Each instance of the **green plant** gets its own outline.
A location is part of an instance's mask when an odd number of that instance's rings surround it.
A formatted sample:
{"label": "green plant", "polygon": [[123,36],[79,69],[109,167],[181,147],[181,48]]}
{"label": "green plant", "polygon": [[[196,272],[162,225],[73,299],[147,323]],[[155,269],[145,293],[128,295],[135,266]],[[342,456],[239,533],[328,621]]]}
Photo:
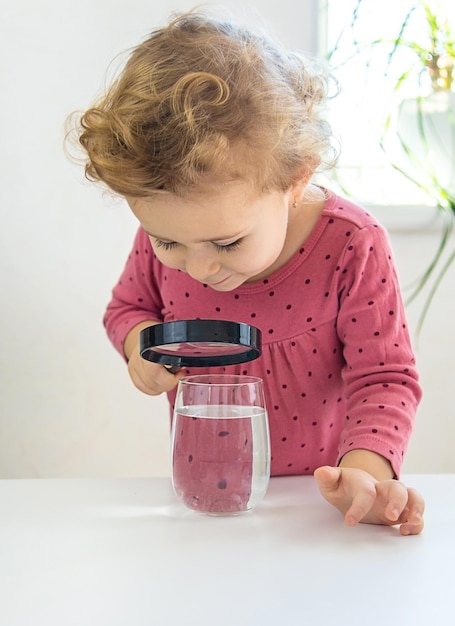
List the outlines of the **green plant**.
{"label": "green plant", "polygon": [[[381,71],[392,87],[388,108],[380,124],[378,142],[393,168],[419,188],[437,207],[441,222],[441,232],[438,246],[428,266],[413,286],[407,299],[409,304],[427,287],[427,292],[417,326],[418,335],[436,292],[455,258],[455,249],[451,249],[455,218],[455,38],[450,21],[444,14],[439,3],[429,0],[410,1],[394,36],[381,38],[363,36],[363,22],[370,0],[357,0],[346,27],[341,30],[335,44],[328,54],[328,59],[334,69],[363,61],[366,68],[373,68],[373,58],[376,72]],[[411,109],[414,128],[406,127],[405,122],[410,120]]]}

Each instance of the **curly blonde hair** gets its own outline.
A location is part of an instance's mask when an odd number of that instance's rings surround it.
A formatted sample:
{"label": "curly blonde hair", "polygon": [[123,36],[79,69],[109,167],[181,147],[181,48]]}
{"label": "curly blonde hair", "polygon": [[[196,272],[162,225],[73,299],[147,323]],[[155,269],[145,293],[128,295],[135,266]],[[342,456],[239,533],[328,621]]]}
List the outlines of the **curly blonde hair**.
{"label": "curly blonde hair", "polygon": [[333,166],[336,156],[331,144],[332,132],[323,115],[327,98],[329,76],[320,65],[295,53],[287,51],[262,33],[211,17],[203,12],[191,11],[173,17],[168,25],[155,31],[132,51],[121,73],[104,96],[83,114],[78,121],[77,136],[88,157],[85,163],[85,173],[89,180],[102,181],[113,191],[123,196],[144,197],[162,191],[183,195],[191,189],[202,185],[207,176],[216,180],[242,179],[251,181],[263,191],[275,189],[285,190],[298,178],[308,178],[319,168]]}

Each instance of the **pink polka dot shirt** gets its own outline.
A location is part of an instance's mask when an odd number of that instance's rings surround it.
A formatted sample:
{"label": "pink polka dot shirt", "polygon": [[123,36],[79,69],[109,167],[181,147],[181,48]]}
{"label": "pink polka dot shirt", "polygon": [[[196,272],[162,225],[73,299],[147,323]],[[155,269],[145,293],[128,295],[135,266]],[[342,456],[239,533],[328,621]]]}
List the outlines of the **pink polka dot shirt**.
{"label": "pink polka dot shirt", "polygon": [[[203,373],[211,371],[247,374],[263,378],[269,417],[272,451],[272,475],[309,474],[322,464],[336,465],[349,450],[366,449],[378,453],[390,461],[398,477],[421,393],[390,244],[386,232],[369,213],[347,200],[329,193],[323,212],[311,235],[289,261],[266,279],[245,284],[230,292],[217,292],[180,271],[167,268],[156,259],[147,235],[139,228],[131,253],[105,313],[104,323],[111,341],[123,356],[123,341],[133,326],[145,320],[165,321],[201,318],[224,319],[254,324],[263,331],[263,348],[261,357],[249,363],[223,368],[197,368],[187,373]],[[168,396],[172,408],[174,392]]]}

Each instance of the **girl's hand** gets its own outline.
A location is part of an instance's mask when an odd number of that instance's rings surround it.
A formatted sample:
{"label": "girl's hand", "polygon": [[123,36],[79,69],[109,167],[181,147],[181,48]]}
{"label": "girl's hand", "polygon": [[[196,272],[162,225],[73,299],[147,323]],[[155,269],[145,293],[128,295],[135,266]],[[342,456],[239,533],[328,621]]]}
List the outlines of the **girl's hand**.
{"label": "girl's hand", "polygon": [[142,358],[139,351],[139,339],[141,330],[159,322],[146,320],[133,327],[125,338],[124,347],[124,353],[128,363],[128,371],[134,385],[142,392],[153,396],[170,391],[176,387],[180,379],[184,376],[183,372],[172,373],[162,365],[148,361]]}
{"label": "girl's hand", "polygon": [[139,350],[135,350],[131,354],[128,364],[128,371],[134,385],[142,392],[153,396],[170,391],[177,386],[180,379],[185,375],[183,371],[179,371],[173,375],[165,366],[145,360],[139,355]]}
{"label": "girl's hand", "polygon": [[322,496],[331,504],[343,513],[347,525],[354,526],[359,522],[364,523],[390,525],[399,525],[401,535],[419,534],[423,528],[424,500],[418,492],[395,479],[377,480],[369,473],[361,469],[346,467],[338,467],[324,466],[317,469],[314,474]]}

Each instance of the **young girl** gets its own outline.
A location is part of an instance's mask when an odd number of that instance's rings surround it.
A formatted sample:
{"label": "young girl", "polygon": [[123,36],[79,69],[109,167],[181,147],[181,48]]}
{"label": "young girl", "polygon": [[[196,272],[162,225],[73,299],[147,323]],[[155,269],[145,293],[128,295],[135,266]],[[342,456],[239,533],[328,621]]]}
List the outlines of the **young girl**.
{"label": "young girl", "polygon": [[263,356],[247,364],[225,367],[226,371],[264,378],[272,442],[272,475],[314,474],[323,496],[343,513],[347,524],[367,523],[398,524],[404,536],[422,531],[424,503],[421,496],[398,479],[421,393],[389,241],[384,230],[368,212],[312,182],[315,173],[334,164],[330,127],[323,117],[329,79],[314,62],[285,50],[265,36],[196,11],[175,17],[134,49],[121,74],[105,96],[81,116],[78,139],[87,153],[86,174],[92,180],[100,181],[125,198],[140,225],[128,260],[103,319],[110,339],[127,361],[132,382],[142,391],[151,395],[167,392],[172,406],[178,380],[190,370],[173,373],[140,357],[137,339],[142,328],[164,321],[200,318],[227,319],[254,324],[263,332]]}

